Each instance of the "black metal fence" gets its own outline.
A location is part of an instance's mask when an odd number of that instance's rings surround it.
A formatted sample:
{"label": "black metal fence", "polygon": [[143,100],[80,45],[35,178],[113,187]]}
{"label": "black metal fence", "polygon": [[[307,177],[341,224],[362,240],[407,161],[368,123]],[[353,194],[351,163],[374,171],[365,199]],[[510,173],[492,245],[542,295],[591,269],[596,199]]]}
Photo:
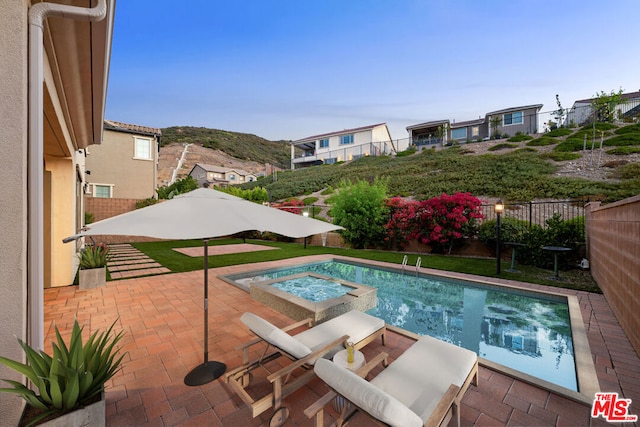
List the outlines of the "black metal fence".
{"label": "black metal fence", "polygon": [[[587,199],[571,199],[573,200],[555,201],[535,201],[511,203],[505,203],[504,208],[503,217],[513,218],[528,222],[530,227],[535,224],[545,228],[547,220],[558,214],[562,220],[569,220],[574,219],[584,226],[585,205],[590,201]],[[491,204],[482,204],[482,212],[484,216],[484,221],[491,220],[496,218],[495,205]]]}

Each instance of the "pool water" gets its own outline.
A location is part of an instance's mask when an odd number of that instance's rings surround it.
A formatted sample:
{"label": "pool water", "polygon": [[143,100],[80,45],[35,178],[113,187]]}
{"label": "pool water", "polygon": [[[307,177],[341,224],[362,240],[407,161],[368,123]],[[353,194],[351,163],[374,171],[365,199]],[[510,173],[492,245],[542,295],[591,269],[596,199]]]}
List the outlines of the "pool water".
{"label": "pool water", "polygon": [[[433,276],[419,275],[339,261],[329,261],[269,271],[254,275],[253,280],[269,280],[305,272],[309,272],[370,286],[377,288],[377,307],[367,312],[382,319],[389,324],[422,335],[429,335],[471,350],[486,359],[572,390],[577,391],[577,381],[568,304],[566,298]],[[295,288],[317,293],[316,286],[308,287],[309,283],[295,283]],[[234,280],[250,280],[251,274],[230,276]]]}
{"label": "pool water", "polygon": [[302,277],[285,280],[274,283],[270,286],[281,290],[305,299],[312,302],[318,302],[333,298],[339,297],[349,292],[352,288],[343,285],[337,282],[311,276]]}

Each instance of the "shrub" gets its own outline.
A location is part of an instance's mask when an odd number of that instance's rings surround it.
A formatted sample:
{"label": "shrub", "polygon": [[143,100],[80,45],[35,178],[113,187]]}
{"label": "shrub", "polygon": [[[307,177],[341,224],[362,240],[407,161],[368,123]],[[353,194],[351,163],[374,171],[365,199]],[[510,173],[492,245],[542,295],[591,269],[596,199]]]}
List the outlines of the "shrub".
{"label": "shrub", "polygon": [[303,202],[305,206],[312,205],[318,201],[319,200],[318,197],[307,197],[303,199]]}
{"label": "shrub", "polygon": [[158,199],[172,199],[175,195],[182,194],[189,192],[198,188],[198,184],[196,180],[190,176],[185,177],[176,181],[172,184],[168,186],[164,186],[156,188],[156,192],[158,195]]}
{"label": "shrub", "polygon": [[95,217],[93,213],[85,211],[84,216],[84,224],[87,225],[93,223],[95,219]]}
{"label": "shrub", "polygon": [[156,199],[152,197],[153,198],[148,198],[141,200],[136,201],[136,209],[138,209],[158,203]]}
{"label": "shrub", "polygon": [[519,146],[517,144],[503,143],[499,143],[501,144],[497,144],[489,148],[488,151],[497,151],[499,150],[516,148]]}
{"label": "shrub", "polygon": [[415,147],[410,147],[405,150],[397,153],[396,152],[396,157],[400,157],[409,156],[415,154],[417,151]]}
{"label": "shrub", "polygon": [[569,135],[573,133],[574,131],[570,129],[563,127],[559,128],[557,128],[549,132],[545,133],[545,136],[552,137],[560,137]]}
{"label": "shrub", "polygon": [[[584,140],[579,138],[574,138],[572,137],[558,144],[553,150],[557,152],[569,152],[582,151],[584,148]],[[590,143],[586,145],[590,148]]]}
{"label": "shrub", "polygon": [[626,133],[627,134],[622,134],[608,139],[603,142],[603,146],[625,146],[640,145],[640,134]]}
{"label": "shrub", "polygon": [[618,147],[606,151],[607,154],[616,155],[628,155],[638,153],[640,153],[640,147],[625,146],[623,147]]}
{"label": "shrub", "polygon": [[372,184],[361,180],[354,184],[347,180],[341,182],[339,190],[331,199],[332,207],[330,212],[334,219],[334,223],[345,228],[341,233],[344,239],[356,249],[379,246],[384,240],[385,234],[384,226],[388,211],[384,203],[387,189],[387,181],[376,178]]}
{"label": "shrub", "polygon": [[640,175],[640,163],[630,163],[620,167],[615,170],[615,176],[620,179],[637,179]]}
{"label": "shrub", "polygon": [[102,242],[95,245],[86,245],[79,253],[79,269],[91,269],[105,267],[110,259],[109,250],[108,246]]}
{"label": "shrub", "polygon": [[392,225],[387,222],[386,229],[405,228],[404,234],[407,239],[415,239],[424,244],[431,245],[434,251],[446,251],[450,253],[453,247],[463,242],[465,238],[473,237],[477,231],[477,221],[483,217],[481,210],[481,201],[469,193],[456,193],[452,195],[445,194],[417,203],[407,202],[403,222],[397,221]]}
{"label": "shrub", "polygon": [[31,406],[40,411],[40,415],[31,421],[33,425],[53,414],[70,412],[91,403],[92,399],[103,391],[105,382],[111,378],[121,369],[120,364],[126,353],[118,356],[120,349],[115,347],[122,337],[124,332],[112,335],[115,320],[105,333],[94,332],[85,344],[82,343],[82,329],[75,319],[68,346],[63,340],[56,325],[55,330],[57,342],[52,343],[53,356],[48,355],[43,351],[37,351],[20,339],[18,341],[25,353],[28,365],[5,358],[0,356],[0,363],[27,377],[34,386],[34,390],[29,389],[19,382],[10,380],[3,380],[14,387],[0,389],[0,391],[18,394]]}
{"label": "shrub", "polygon": [[526,143],[526,145],[531,147],[540,146],[546,146],[550,145],[557,144],[559,141],[551,137],[545,136],[541,137],[533,140]]}
{"label": "shrub", "polygon": [[556,161],[556,162],[573,160],[578,159],[582,157],[582,155],[578,153],[566,152],[548,152],[550,153],[545,153],[541,155],[543,158],[547,158]]}
{"label": "shrub", "polygon": [[640,133],[640,123],[636,124],[622,127],[614,131],[615,134],[622,135],[632,133]]}
{"label": "shrub", "polygon": [[[526,234],[527,234],[529,227],[528,221],[518,219],[509,217],[503,217],[501,220],[501,242],[511,242],[522,243]],[[496,241],[496,228],[497,222],[494,218],[493,220],[484,221],[479,228],[478,235],[478,239],[484,244],[489,247],[495,247]]]}
{"label": "shrub", "polygon": [[508,142],[521,142],[533,139],[533,137],[529,135],[523,134],[520,132],[519,131],[516,135],[508,139]]}

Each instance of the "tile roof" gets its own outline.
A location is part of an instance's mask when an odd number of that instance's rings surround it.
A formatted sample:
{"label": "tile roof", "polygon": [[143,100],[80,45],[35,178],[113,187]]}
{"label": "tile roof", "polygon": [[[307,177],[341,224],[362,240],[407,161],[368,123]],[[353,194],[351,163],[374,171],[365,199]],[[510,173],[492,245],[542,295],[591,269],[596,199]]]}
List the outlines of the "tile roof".
{"label": "tile roof", "polygon": [[234,171],[243,176],[254,175],[254,174],[241,169],[218,166],[207,164],[201,163],[197,163],[194,167],[199,166],[208,172],[212,172],[225,173],[232,171]]}
{"label": "tile roof", "polygon": [[129,132],[147,135],[161,135],[161,130],[158,128],[154,128],[145,126],[130,124],[108,120],[104,119],[105,129],[109,130],[125,132]]}
{"label": "tile roof", "polygon": [[[621,94],[621,99],[625,100],[636,99],[640,99],[640,91],[635,91],[637,92],[633,92],[625,93]],[[591,98],[587,99],[584,99],[575,101],[574,104],[577,103],[592,103],[590,102],[597,98]]]}
{"label": "tile roof", "polygon": [[540,110],[543,106],[543,104],[532,104],[534,105],[521,106],[509,108],[507,108],[486,113],[485,117],[488,116],[500,114],[512,111],[515,111],[533,109]]}
{"label": "tile roof", "polygon": [[431,127],[440,125],[445,124],[449,124],[450,120],[446,119],[444,120],[440,120],[430,121],[414,125],[411,125],[406,128],[407,131],[415,129]]}
{"label": "tile roof", "polygon": [[485,118],[479,118],[481,119],[477,119],[452,123],[450,125],[451,128],[459,128],[468,126],[477,125],[481,124],[485,122]]}

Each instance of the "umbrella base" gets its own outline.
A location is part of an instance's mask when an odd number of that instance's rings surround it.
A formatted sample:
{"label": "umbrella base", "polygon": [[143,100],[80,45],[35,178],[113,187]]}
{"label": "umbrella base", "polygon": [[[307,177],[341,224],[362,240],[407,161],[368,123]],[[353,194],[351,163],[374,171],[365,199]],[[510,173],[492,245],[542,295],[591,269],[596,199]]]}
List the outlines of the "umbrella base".
{"label": "umbrella base", "polygon": [[184,383],[189,386],[199,386],[210,382],[221,376],[226,370],[226,365],[223,363],[215,361],[210,361],[199,365],[186,375],[184,379]]}

